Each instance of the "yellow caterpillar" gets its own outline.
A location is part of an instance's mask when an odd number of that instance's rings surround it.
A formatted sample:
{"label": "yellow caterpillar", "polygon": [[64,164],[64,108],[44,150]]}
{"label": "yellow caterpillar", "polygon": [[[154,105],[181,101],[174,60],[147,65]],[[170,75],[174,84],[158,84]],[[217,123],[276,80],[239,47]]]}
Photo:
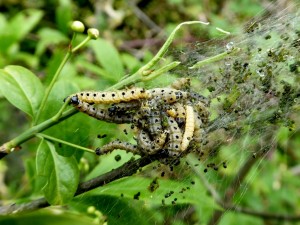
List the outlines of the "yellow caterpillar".
{"label": "yellow caterpillar", "polygon": [[182,140],[180,149],[181,151],[185,151],[188,148],[189,144],[193,137],[195,126],[194,110],[192,106],[186,105],[186,115],[185,128]]}
{"label": "yellow caterpillar", "polygon": [[72,97],[76,95],[79,100],[89,103],[102,104],[106,104],[124,102],[129,102],[133,100],[146,99],[150,97],[148,92],[143,88],[130,88],[132,89],[102,92],[88,91],[84,92],[80,92],[76,94],[72,95]]}

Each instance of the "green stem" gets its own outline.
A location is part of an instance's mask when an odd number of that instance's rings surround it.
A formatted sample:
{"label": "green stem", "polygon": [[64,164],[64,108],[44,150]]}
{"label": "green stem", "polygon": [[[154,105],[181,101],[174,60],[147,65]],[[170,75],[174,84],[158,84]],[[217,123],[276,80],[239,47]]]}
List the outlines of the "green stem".
{"label": "green stem", "polygon": [[87,36],[83,41],[71,50],[72,53],[74,53],[79,49],[84,46],[87,42],[91,40],[91,37],[89,36]]}
{"label": "green stem", "polygon": [[[47,89],[45,94],[41,102],[41,104],[34,121],[34,125],[37,123],[41,113],[43,110],[45,106],[48,99],[49,95],[61,72],[63,68],[69,59],[72,55],[74,53],[79,49],[85,45],[90,39],[91,41],[91,37],[87,36],[81,43],[76,46],[77,47],[72,48],[72,44],[70,45],[67,53],[62,61],[59,66],[54,75],[48,88]],[[72,38],[71,44],[73,42],[76,35],[75,33]]]}
{"label": "green stem", "polygon": [[91,149],[87,148],[74,144],[71,143],[60,139],[58,139],[54,137],[40,133],[36,134],[35,136],[42,138],[44,138],[48,140],[55,141],[55,142],[70,146],[78,149],[92,153],[95,153],[95,151]]}
{"label": "green stem", "polygon": [[[57,114],[51,118],[37,125],[30,128],[20,135],[16,137],[10,141],[4,144],[5,148],[1,149],[1,153],[9,153],[16,147],[35,136],[36,134],[41,132],[64,120],[77,113],[78,111],[74,108],[62,113],[60,117],[59,118]],[[62,107],[65,107],[65,103],[64,106]]]}
{"label": "green stem", "polygon": [[58,78],[58,77],[64,66],[68,60],[71,56],[72,53],[69,49],[67,53],[65,56],[51,81],[51,82],[48,88],[47,89],[45,94],[42,100],[41,104],[37,113],[37,115],[34,121],[34,126],[37,123],[41,113],[43,110],[45,106],[48,99],[50,93],[55,83]]}
{"label": "green stem", "polygon": [[162,47],[158,52],[152,59],[151,61],[150,61],[145,65],[139,69],[138,73],[142,74],[146,71],[150,69],[155,65],[156,65],[158,61],[162,58],[167,51],[173,40],[177,31],[184,25],[199,24],[207,25],[210,23],[206,23],[201,21],[187,21],[189,22],[184,22],[178,25],[172,32]]}
{"label": "green stem", "polygon": [[[176,33],[183,25],[198,24],[208,25],[210,23],[206,23],[201,21],[187,21],[189,22],[184,22],[178,25],[172,32],[162,47],[154,57],[147,64],[140,68],[137,72],[130,76],[122,80],[116,84],[107,89],[108,90],[116,90],[135,83],[147,80],[150,80],[151,78],[147,79],[148,78],[144,79],[149,75],[151,75],[152,78],[161,75],[162,72],[158,72],[157,71],[158,75],[152,76],[153,72],[149,72],[150,69],[157,64],[167,51],[170,45],[174,39]],[[174,65],[173,65],[169,67],[173,67],[167,70],[167,69],[169,65],[166,66],[165,71],[165,72],[173,68],[179,64],[175,65],[178,62],[174,62]]]}
{"label": "green stem", "polygon": [[236,53],[240,51],[240,48],[234,48],[233,50],[224,52],[220,54],[214,56],[198,62],[192,66],[188,68],[190,69],[194,69],[199,68],[203,66],[220,60],[231,54],[232,54]]}
{"label": "green stem", "polygon": [[151,80],[169,71],[179,65],[182,62],[177,61],[173,61],[175,62],[172,62],[161,68],[157,70],[156,70],[149,75],[147,76],[142,77],[142,81],[146,81]]}

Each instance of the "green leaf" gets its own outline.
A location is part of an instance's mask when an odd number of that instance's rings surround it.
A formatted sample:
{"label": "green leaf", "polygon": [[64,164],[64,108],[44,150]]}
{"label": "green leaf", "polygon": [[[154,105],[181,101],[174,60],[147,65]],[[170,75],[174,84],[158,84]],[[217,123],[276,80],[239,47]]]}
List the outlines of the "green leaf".
{"label": "green leaf", "polygon": [[98,210],[108,217],[108,224],[112,225],[129,224],[134,224],[145,225],[156,224],[154,219],[155,216],[153,215],[154,211],[150,211],[141,201],[134,200],[128,201],[119,197],[102,195],[103,196],[86,196],[81,195],[77,197],[71,202],[72,206],[78,210],[85,212],[87,211],[88,207],[93,206]]}
{"label": "green leaf", "polygon": [[43,190],[45,197],[51,205],[60,205],[70,201],[73,197],[76,191],[79,180],[79,172],[76,159],[73,157],[65,157],[58,155],[53,144],[50,142],[42,140],[37,150],[36,163],[38,177],[44,185]]}
{"label": "green leaf", "polygon": [[67,210],[57,209],[55,211],[47,209],[49,210],[42,209],[44,210],[36,210],[35,212],[19,214],[15,215],[14,214],[7,216],[1,216],[0,219],[0,224],[3,225],[16,225],[27,224],[50,225],[64,225],[68,224],[77,225],[95,225],[95,219],[90,217],[90,216],[83,214],[78,215],[80,214],[73,213]]}
{"label": "green leaf", "polygon": [[[0,38],[1,40],[0,45],[0,49],[2,52],[6,52],[11,46],[24,38],[35,26],[40,20],[41,19],[43,15],[42,11],[34,9],[28,9],[19,13],[8,22],[7,22],[5,27],[4,28],[0,30]],[[2,27],[6,24],[2,22]]]}
{"label": "green leaf", "polygon": [[[120,179],[103,186],[89,192],[87,195],[106,195],[121,196],[121,194],[126,198],[133,199],[134,195],[140,192],[139,199],[144,201],[145,205],[161,205],[163,199],[166,205],[171,205],[171,203],[175,198],[177,199],[176,204],[183,204],[187,203],[194,204],[200,204],[204,207],[214,207],[215,204],[211,197],[207,195],[207,193],[205,189],[198,180],[194,179],[195,184],[191,184],[191,180],[188,179],[175,181],[176,180],[170,180],[159,178],[156,180],[158,185],[154,191],[150,191],[149,188],[150,184],[154,181],[154,178],[145,178],[136,176],[133,176],[121,179]],[[172,192],[174,193],[169,197],[165,197],[166,194]],[[185,191],[181,192],[184,187]]]}
{"label": "green leaf", "polygon": [[16,38],[16,40],[20,40],[24,38],[36,25],[41,19],[44,13],[40,10],[32,9],[28,9],[23,11],[18,14],[13,18],[12,18],[7,27],[13,33]]}
{"label": "green leaf", "polygon": [[73,20],[74,10],[72,3],[73,3],[72,1],[68,0],[58,0],[59,4],[56,8],[56,23],[58,27],[63,33],[68,34],[68,33],[70,29],[69,25],[72,20]]}
{"label": "green leaf", "polygon": [[39,30],[38,35],[40,39],[40,40],[37,45],[35,54],[39,56],[43,54],[48,46],[52,46],[61,43],[67,43],[69,39],[62,33],[56,30],[49,28],[41,28],[43,29]]}
{"label": "green leaf", "polygon": [[44,94],[44,89],[39,79],[30,71],[20,66],[8,66],[0,70],[0,88],[2,93],[8,101],[16,107],[23,111],[33,118],[37,112],[39,106],[41,101]]}
{"label": "green leaf", "polygon": [[[63,104],[63,100],[68,96],[73,93],[79,92],[78,86],[66,79],[61,79],[56,82],[53,87],[48,99],[47,104],[41,116],[42,121],[56,114]],[[74,144],[78,144],[84,146],[87,144],[87,140],[86,136],[87,130],[83,128],[78,130],[78,126],[85,124],[81,120],[79,124],[70,119],[62,122],[52,127],[45,132],[46,134],[63,140],[72,142]],[[58,154],[64,156],[71,156],[75,153],[76,149],[72,147],[65,145],[58,145],[56,149]],[[77,150],[81,152],[83,151]]]}
{"label": "green leaf", "polygon": [[115,83],[119,80],[118,79],[110,74],[107,73],[107,71],[96,65],[85,60],[78,60],[76,63],[83,69],[85,69],[99,76],[99,77],[103,77],[105,80],[112,81],[114,83]]}
{"label": "green leaf", "polygon": [[124,76],[124,70],[120,56],[116,48],[109,42],[105,40],[101,39],[97,39],[96,41],[93,41],[89,43],[90,47],[92,48],[96,55],[96,58],[101,65],[107,72],[109,74],[114,77],[115,77],[116,80],[120,80],[121,77]]}

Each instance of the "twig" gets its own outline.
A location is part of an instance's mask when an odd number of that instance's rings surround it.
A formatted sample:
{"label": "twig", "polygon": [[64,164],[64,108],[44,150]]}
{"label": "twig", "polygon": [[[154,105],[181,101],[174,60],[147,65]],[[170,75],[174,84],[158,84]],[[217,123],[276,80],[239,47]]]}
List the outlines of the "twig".
{"label": "twig", "polygon": [[[113,181],[124,177],[133,175],[139,168],[147,165],[156,160],[155,156],[150,157],[148,156],[135,160],[131,160],[126,163],[118,168],[85,182],[80,183],[76,192],[75,195],[76,196],[91,190],[109,183]],[[37,209],[44,208],[50,206],[48,202],[47,202],[45,198],[39,198],[41,199],[34,200],[28,203],[22,204],[13,204],[8,206],[4,206],[0,207],[0,215],[5,215],[18,213],[32,211]]]}
{"label": "twig", "polygon": [[[70,109],[61,114],[61,117],[57,117],[57,115],[56,115],[49,119],[35,126],[30,128],[20,135],[8,142],[0,146],[0,160],[8,154],[12,152],[12,149],[14,149],[21,144],[35,136],[36,134],[45,130],[57,124],[75,114],[78,112],[76,109]],[[59,110],[58,115],[60,112]]]}

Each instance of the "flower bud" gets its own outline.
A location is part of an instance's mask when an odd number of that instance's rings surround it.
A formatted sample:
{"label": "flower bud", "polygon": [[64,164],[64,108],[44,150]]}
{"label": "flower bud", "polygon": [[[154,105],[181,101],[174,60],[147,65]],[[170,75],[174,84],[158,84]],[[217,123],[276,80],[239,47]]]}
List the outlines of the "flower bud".
{"label": "flower bud", "polygon": [[89,28],[87,32],[89,37],[91,37],[91,39],[97,39],[99,37],[99,33],[98,29],[94,28]]}
{"label": "flower bud", "polygon": [[97,209],[93,206],[89,206],[87,209],[87,213],[92,214],[94,214],[96,210]]}
{"label": "flower bud", "polygon": [[83,32],[85,28],[84,24],[80,21],[73,21],[71,24],[71,29],[75,32],[81,33]]}

